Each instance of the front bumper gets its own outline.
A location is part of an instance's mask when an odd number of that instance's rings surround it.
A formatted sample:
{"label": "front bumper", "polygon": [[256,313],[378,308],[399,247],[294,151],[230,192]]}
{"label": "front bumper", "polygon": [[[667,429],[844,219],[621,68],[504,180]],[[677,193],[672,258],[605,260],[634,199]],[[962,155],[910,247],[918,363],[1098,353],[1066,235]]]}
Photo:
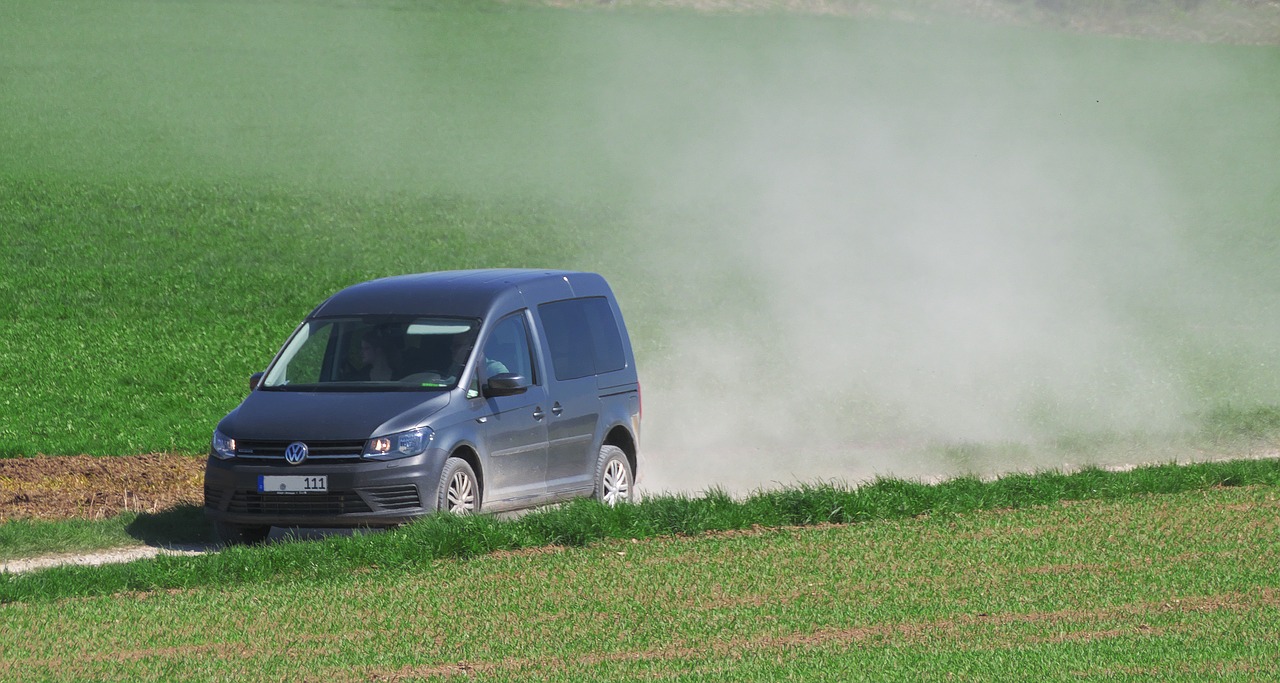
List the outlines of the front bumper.
{"label": "front bumper", "polygon": [[[215,521],[243,525],[317,527],[372,527],[397,525],[434,512],[440,474],[446,454],[438,449],[431,449],[421,455],[396,461],[290,465],[207,458],[204,494],[206,516]],[[324,493],[279,494],[258,492],[258,479],[265,475],[328,476],[328,491]]]}

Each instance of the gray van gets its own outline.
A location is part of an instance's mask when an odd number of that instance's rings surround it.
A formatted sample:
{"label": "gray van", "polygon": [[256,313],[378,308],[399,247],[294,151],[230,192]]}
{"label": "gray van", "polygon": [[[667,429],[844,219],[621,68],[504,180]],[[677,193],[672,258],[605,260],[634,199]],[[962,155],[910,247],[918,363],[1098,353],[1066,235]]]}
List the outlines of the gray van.
{"label": "gray van", "polygon": [[438,510],[459,513],[514,510],[590,495],[610,505],[632,499],[639,467],[640,388],[631,346],[616,299],[604,278],[594,273],[515,269],[442,272],[391,277],[354,285],[336,293],[308,314],[264,372],[251,377],[249,395],[216,426],[206,467],[205,510],[225,543],[261,543],[273,526],[326,527],[392,526]]}

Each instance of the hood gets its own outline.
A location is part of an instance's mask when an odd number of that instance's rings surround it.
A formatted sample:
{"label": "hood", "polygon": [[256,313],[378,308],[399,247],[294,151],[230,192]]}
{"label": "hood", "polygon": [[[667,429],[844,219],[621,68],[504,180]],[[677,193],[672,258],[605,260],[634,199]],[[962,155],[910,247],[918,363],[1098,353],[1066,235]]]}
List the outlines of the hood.
{"label": "hood", "polygon": [[450,392],[303,392],[255,390],[250,393],[241,404],[219,423],[218,430],[232,438],[258,440],[361,440],[415,428],[450,402]]}

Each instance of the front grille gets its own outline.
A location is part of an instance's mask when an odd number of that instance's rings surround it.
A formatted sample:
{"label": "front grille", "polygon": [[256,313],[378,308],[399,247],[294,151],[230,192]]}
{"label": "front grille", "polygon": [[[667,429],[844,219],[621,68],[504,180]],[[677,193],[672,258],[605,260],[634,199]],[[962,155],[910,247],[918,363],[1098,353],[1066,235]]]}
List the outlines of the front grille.
{"label": "front grille", "polygon": [[204,487],[204,502],[205,506],[214,509],[221,509],[224,503],[226,491],[211,487],[206,483]]}
{"label": "front grille", "polygon": [[391,486],[362,489],[363,494],[374,507],[385,510],[397,510],[421,507],[421,503],[416,485],[405,485]]}
{"label": "front grille", "polygon": [[355,491],[341,491],[318,494],[266,494],[249,491],[235,491],[226,511],[233,513],[264,515],[336,515],[360,513],[367,513],[373,511]]}
{"label": "front grille", "polygon": [[[366,441],[342,440],[344,441],[304,441],[308,448],[308,460],[321,460],[332,463],[339,462],[360,462]],[[264,464],[285,464],[284,451],[294,441],[259,441],[237,440],[236,456],[243,459],[260,461]]]}

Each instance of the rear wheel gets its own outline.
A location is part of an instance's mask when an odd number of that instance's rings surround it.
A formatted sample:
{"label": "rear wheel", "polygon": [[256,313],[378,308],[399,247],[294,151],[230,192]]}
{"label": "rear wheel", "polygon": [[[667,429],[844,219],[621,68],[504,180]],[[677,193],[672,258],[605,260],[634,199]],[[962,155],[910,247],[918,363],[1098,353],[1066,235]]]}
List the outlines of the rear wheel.
{"label": "rear wheel", "polygon": [[474,470],[464,459],[454,457],[447,460],[442,471],[437,498],[436,510],[456,514],[471,514],[479,511],[481,504],[481,491]]}
{"label": "rear wheel", "polygon": [[271,529],[270,525],[245,525],[222,522],[214,522],[215,533],[220,541],[226,546],[245,545],[259,545],[266,541]]}
{"label": "rear wheel", "polygon": [[621,503],[631,502],[634,498],[634,473],[625,453],[618,447],[607,445],[601,448],[596,470],[594,498],[611,507]]}

